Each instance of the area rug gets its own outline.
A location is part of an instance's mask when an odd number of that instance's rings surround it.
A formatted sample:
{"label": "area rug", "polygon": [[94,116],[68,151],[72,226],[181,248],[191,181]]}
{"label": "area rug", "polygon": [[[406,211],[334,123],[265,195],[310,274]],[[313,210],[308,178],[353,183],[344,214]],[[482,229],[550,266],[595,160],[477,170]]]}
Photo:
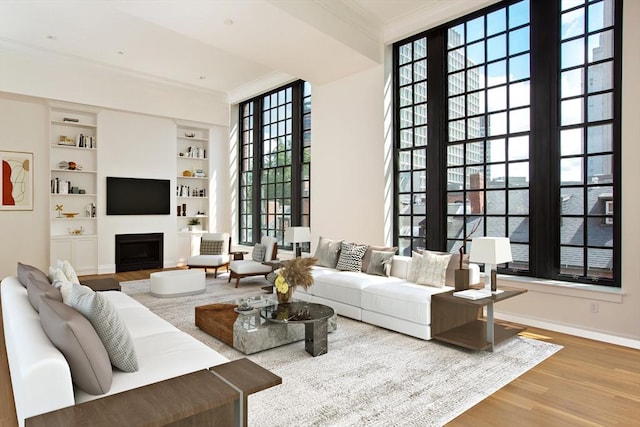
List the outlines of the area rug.
{"label": "area rug", "polygon": [[194,324],[194,306],[265,293],[260,288],[267,283],[261,278],[243,279],[237,290],[224,277],[216,279],[208,278],[205,294],[175,298],[156,298],[150,295],[148,279],[121,283],[122,290],[183,331],[195,337],[231,360],[246,357],[283,378],[283,384],[249,396],[249,426],[442,426],[561,349],[561,346],[518,336],[496,347],[494,352],[474,352],[432,341],[424,341],[343,317],[338,317],[338,330],[329,335],[329,353],[313,358],[304,349],[304,343],[300,342],[246,356],[198,329]]}

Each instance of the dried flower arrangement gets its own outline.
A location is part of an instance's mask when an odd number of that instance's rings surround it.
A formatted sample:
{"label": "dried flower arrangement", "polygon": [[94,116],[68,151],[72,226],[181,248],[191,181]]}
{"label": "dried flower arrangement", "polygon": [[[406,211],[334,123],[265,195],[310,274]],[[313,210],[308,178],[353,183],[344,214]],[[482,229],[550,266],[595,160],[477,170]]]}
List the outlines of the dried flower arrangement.
{"label": "dried flower arrangement", "polygon": [[276,280],[276,286],[281,293],[286,293],[290,285],[293,286],[302,286],[305,290],[314,284],[312,273],[311,275],[311,267],[317,262],[317,258],[302,257],[298,257],[285,262],[281,268],[280,268],[278,277]]}

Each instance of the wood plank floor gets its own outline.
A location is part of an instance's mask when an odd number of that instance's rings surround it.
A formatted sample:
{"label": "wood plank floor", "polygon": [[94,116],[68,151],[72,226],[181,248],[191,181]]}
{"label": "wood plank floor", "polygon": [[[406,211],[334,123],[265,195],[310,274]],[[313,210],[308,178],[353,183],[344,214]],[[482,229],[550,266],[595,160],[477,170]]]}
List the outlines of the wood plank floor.
{"label": "wood plank floor", "polygon": [[[562,345],[563,349],[449,423],[448,426],[569,426],[640,426],[640,351],[536,328],[529,328],[523,334],[530,337]],[[13,426],[17,425],[2,331],[0,327],[2,347],[0,354],[0,426]],[[156,269],[97,276],[85,276],[81,278],[113,277],[120,281],[146,279]]]}

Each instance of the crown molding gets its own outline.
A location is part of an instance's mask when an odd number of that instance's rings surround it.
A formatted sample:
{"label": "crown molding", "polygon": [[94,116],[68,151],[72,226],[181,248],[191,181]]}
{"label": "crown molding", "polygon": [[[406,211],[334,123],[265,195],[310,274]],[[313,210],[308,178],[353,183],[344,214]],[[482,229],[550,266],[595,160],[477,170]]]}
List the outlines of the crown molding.
{"label": "crown molding", "polygon": [[260,94],[294,81],[299,80],[299,78],[280,72],[272,72],[260,78],[238,87],[229,92],[228,101],[231,104],[237,104],[243,101],[254,97]]}

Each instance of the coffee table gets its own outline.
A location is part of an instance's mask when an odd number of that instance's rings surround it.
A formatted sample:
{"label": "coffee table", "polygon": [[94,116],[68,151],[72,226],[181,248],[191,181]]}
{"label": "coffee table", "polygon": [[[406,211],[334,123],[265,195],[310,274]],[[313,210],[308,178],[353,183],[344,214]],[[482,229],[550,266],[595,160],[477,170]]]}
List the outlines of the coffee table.
{"label": "coffee table", "polygon": [[[195,324],[203,331],[245,354],[251,354],[306,339],[306,327],[304,322],[274,322],[261,316],[261,309],[272,306],[278,306],[276,296],[272,294],[264,294],[249,298],[241,298],[195,307]],[[331,316],[326,318],[327,332],[334,332],[337,327],[337,316],[334,311]],[[246,301],[255,309],[248,312],[239,312],[235,309],[244,301]],[[303,302],[294,300],[292,302]]]}
{"label": "coffee table", "polygon": [[301,323],[305,325],[305,350],[314,357],[328,353],[328,319],[335,315],[335,310],[328,306],[320,304],[299,301],[268,306],[260,310],[261,317],[277,324],[292,324]]}

